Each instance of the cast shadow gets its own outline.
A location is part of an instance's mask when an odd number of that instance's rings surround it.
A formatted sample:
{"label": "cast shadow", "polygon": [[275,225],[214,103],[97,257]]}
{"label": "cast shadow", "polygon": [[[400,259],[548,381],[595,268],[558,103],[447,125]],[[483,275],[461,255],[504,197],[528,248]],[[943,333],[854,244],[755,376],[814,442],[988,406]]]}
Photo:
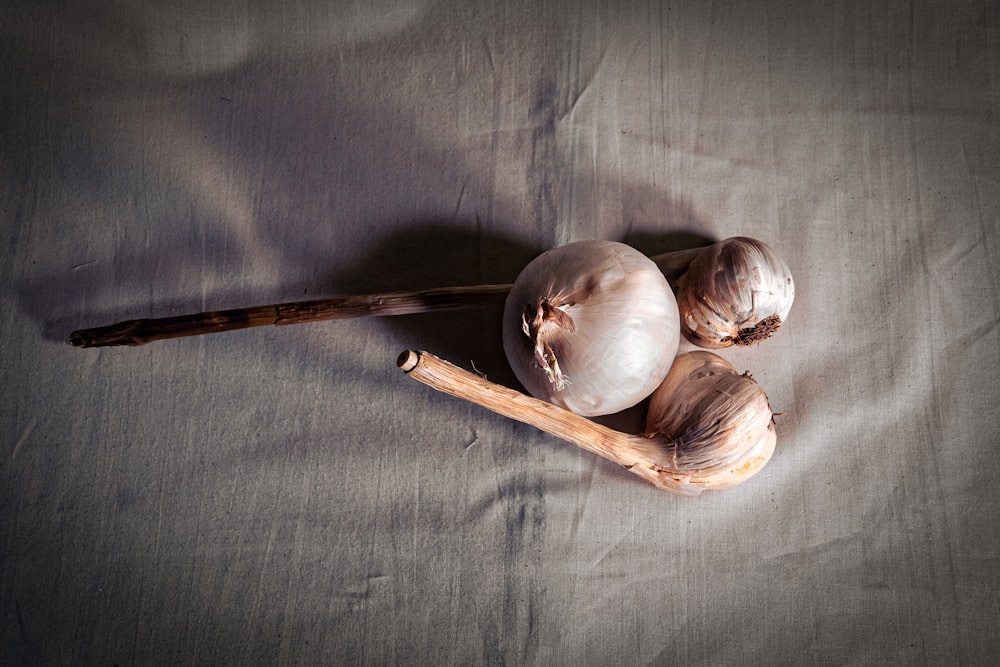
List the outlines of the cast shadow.
{"label": "cast shadow", "polygon": [[653,228],[647,229],[631,230],[623,237],[623,242],[651,257],[658,255],[707,246],[718,241],[718,239],[697,231],[677,231],[665,232]]}
{"label": "cast shadow", "polygon": [[[535,247],[509,236],[479,234],[472,225],[457,225],[439,221],[427,221],[383,237],[371,250],[330,276],[325,282],[349,293],[364,294],[448,286],[512,283],[525,265],[547,248]],[[406,348],[423,349],[464,368],[485,374],[490,380],[523,392],[523,388],[511,369],[502,346],[502,304],[492,303],[471,309],[381,318],[384,327]],[[709,245],[717,239],[694,231],[670,231],[642,226],[627,233],[622,241],[650,256]],[[595,417],[594,421],[623,432],[636,433],[642,431],[649,399],[613,415]]]}
{"label": "cast shadow", "polygon": [[[425,220],[402,227],[373,242],[372,247],[316,280],[276,286],[247,302],[246,288],[148,303],[139,313],[126,307],[89,310],[79,305],[125,276],[140,283],[151,278],[142,271],[122,271],[113,267],[96,267],[77,278],[64,272],[39,278],[18,287],[18,298],[23,311],[38,324],[43,340],[64,342],[73,328],[100,326],[138,317],[161,317],[201,311],[203,302],[211,309],[252,306],[287,301],[454,286],[512,283],[524,266],[544,250],[513,236],[482,232],[477,221]],[[426,350],[457,365],[482,374],[497,383],[523,391],[504,354],[502,342],[502,302],[494,301],[465,309],[379,318],[379,325],[398,343],[399,351],[410,348]],[[715,239],[693,231],[671,231],[635,226],[622,240],[650,256],[707,245]],[[642,430],[648,400],[619,413],[594,419],[600,423],[620,431],[636,433]],[[156,262],[161,266],[184,267],[181,256]],[[170,274],[157,278],[170,281],[178,276]]]}
{"label": "cast shadow", "polygon": [[[328,276],[323,282],[346,294],[372,294],[442,287],[512,283],[527,263],[546,249],[534,246],[512,236],[477,231],[477,224],[447,222],[431,220],[414,224],[379,239],[370,249]],[[502,301],[495,301],[465,309],[380,318],[380,323],[400,345],[400,349],[422,349],[464,368],[485,374],[491,381],[521,389],[506,360],[502,343]]]}
{"label": "cast shadow", "polygon": [[[135,306],[88,309],[88,300],[107,302],[109,285],[121,285],[123,280],[139,285],[155,281],[171,284],[178,282],[186,260],[178,247],[177,257],[157,257],[154,263],[136,257],[130,270],[112,266],[81,267],[78,277],[73,271],[37,277],[16,287],[20,309],[38,325],[43,340],[64,342],[72,330],[145,317],[165,317],[198,312],[338,296],[347,296],[454,286],[511,283],[530,260],[544,250],[510,236],[482,233],[472,221],[447,222],[430,220],[407,225],[374,242],[371,247],[319,278],[266,288],[259,296],[247,295],[246,288],[186,296]],[[502,303],[492,302],[466,309],[380,318],[380,324],[404,347],[418,347],[467,367],[472,361],[480,368],[488,368],[492,379],[514,381],[504,358],[501,339]],[[174,267],[155,274],[153,266]]]}

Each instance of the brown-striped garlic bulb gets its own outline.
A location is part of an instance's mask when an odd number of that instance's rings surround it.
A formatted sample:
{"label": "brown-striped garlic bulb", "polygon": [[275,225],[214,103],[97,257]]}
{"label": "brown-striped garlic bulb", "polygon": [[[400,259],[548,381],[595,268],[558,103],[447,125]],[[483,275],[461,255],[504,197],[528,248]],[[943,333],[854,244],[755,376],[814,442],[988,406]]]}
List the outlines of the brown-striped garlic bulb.
{"label": "brown-striped garlic bulb", "polygon": [[706,247],[672,253],[653,258],[674,287],[681,318],[681,331],[687,339],[698,346],[712,348],[755,344],[771,336],[786,319],[794,299],[794,283],[788,266],[772,249],[762,242],[748,237],[732,237]]}

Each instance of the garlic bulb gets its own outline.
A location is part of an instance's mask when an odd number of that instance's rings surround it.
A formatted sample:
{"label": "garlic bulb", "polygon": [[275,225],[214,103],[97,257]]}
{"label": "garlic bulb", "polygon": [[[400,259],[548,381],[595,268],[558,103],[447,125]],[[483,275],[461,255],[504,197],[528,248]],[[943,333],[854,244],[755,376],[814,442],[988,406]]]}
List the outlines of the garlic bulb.
{"label": "garlic bulb", "polygon": [[498,414],[526,423],[619,465],[661,489],[694,496],[706,489],[724,489],[745,480],[761,469],[773,453],[776,439],[771,410],[764,392],[750,376],[738,374],[724,359],[708,351],[697,351],[678,356],[664,381],[651,398],[646,435],[632,435],[616,431],[551,403],[521,393],[489,381],[425,352],[406,350],[396,362],[407,375],[435,389],[482,406]]}
{"label": "garlic bulb", "polygon": [[648,396],[663,380],[677,351],[680,336],[677,304],[669,285],[654,262],[628,245],[609,241],[579,241],[544,252],[526,266],[515,281],[505,303],[502,334],[506,356],[517,377],[530,394],[585,416],[612,414],[632,406]]}
{"label": "garlic bulb", "polygon": [[748,237],[733,237],[703,248],[674,253],[654,258],[675,289],[683,334],[691,342],[702,347],[717,348],[735,345],[750,345],[769,338],[787,317],[794,298],[794,283],[789,269],[783,260],[763,242]]}
{"label": "garlic bulb", "polygon": [[651,396],[647,412],[646,436],[667,439],[666,459],[659,464],[669,469],[676,482],[699,488],[724,488],[737,484],[759,471],[770,458],[776,443],[773,414],[766,395],[757,382],[747,374],[739,374],[728,361],[709,351],[693,351],[678,356],[663,382]]}

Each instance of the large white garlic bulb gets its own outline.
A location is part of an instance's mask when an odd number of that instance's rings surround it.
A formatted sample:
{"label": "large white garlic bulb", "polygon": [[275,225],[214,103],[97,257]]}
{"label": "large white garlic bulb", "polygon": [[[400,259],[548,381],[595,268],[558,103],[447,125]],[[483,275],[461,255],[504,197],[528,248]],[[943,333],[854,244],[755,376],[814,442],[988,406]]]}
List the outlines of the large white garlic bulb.
{"label": "large white garlic bulb", "polygon": [[766,339],[786,320],[794,298],[794,283],[788,266],[772,249],[762,242],[748,237],[733,237],[703,248],[671,254],[656,258],[660,267],[673,283],[681,316],[681,326],[684,337],[700,347],[719,348],[734,345],[750,345]]}
{"label": "large white garlic bulb", "polygon": [[661,475],[665,474],[684,491],[727,488],[743,481],[760,470],[771,458],[776,442],[773,414],[765,392],[748,374],[739,374],[729,362],[712,352],[700,350],[678,355],[664,381],[651,396],[646,420],[646,436],[665,443],[660,453],[652,459]]}
{"label": "large white garlic bulb", "polygon": [[608,415],[629,408],[648,396],[663,380],[677,351],[680,336],[677,303],[665,277],[653,261],[632,247],[615,241],[579,241],[547,251],[534,259],[518,276],[506,300],[503,321],[503,340],[506,356],[517,377],[530,394],[585,416]]}

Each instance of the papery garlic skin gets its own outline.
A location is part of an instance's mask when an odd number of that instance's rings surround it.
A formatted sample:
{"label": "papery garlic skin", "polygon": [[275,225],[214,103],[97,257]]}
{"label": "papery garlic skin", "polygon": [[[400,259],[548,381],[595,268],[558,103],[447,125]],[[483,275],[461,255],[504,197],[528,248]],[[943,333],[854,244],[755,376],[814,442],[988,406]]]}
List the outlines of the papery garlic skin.
{"label": "papery garlic skin", "polygon": [[700,350],[678,355],[664,381],[651,396],[644,435],[668,443],[655,462],[659,474],[667,474],[681,487],[687,487],[688,492],[703,489],[722,489],[738,484],[758,472],[771,458],[777,441],[773,413],[765,393],[758,383],[747,374],[739,374],[729,362],[712,352]]}
{"label": "papery garlic skin", "polygon": [[673,292],[655,263],[636,249],[621,243],[597,240],[576,242],[547,251],[528,264],[515,281],[506,301],[503,322],[503,339],[506,356],[519,381],[530,394],[584,416],[608,415],[629,408],[648,396],[663,380],[676,354],[680,339],[679,316]]}
{"label": "papery garlic skin", "polygon": [[700,347],[719,348],[735,345],[751,345],[767,338],[786,320],[794,299],[794,284],[790,270],[783,260],[763,242],[747,237],[733,237],[698,250],[687,269],[674,284],[684,337]]}

